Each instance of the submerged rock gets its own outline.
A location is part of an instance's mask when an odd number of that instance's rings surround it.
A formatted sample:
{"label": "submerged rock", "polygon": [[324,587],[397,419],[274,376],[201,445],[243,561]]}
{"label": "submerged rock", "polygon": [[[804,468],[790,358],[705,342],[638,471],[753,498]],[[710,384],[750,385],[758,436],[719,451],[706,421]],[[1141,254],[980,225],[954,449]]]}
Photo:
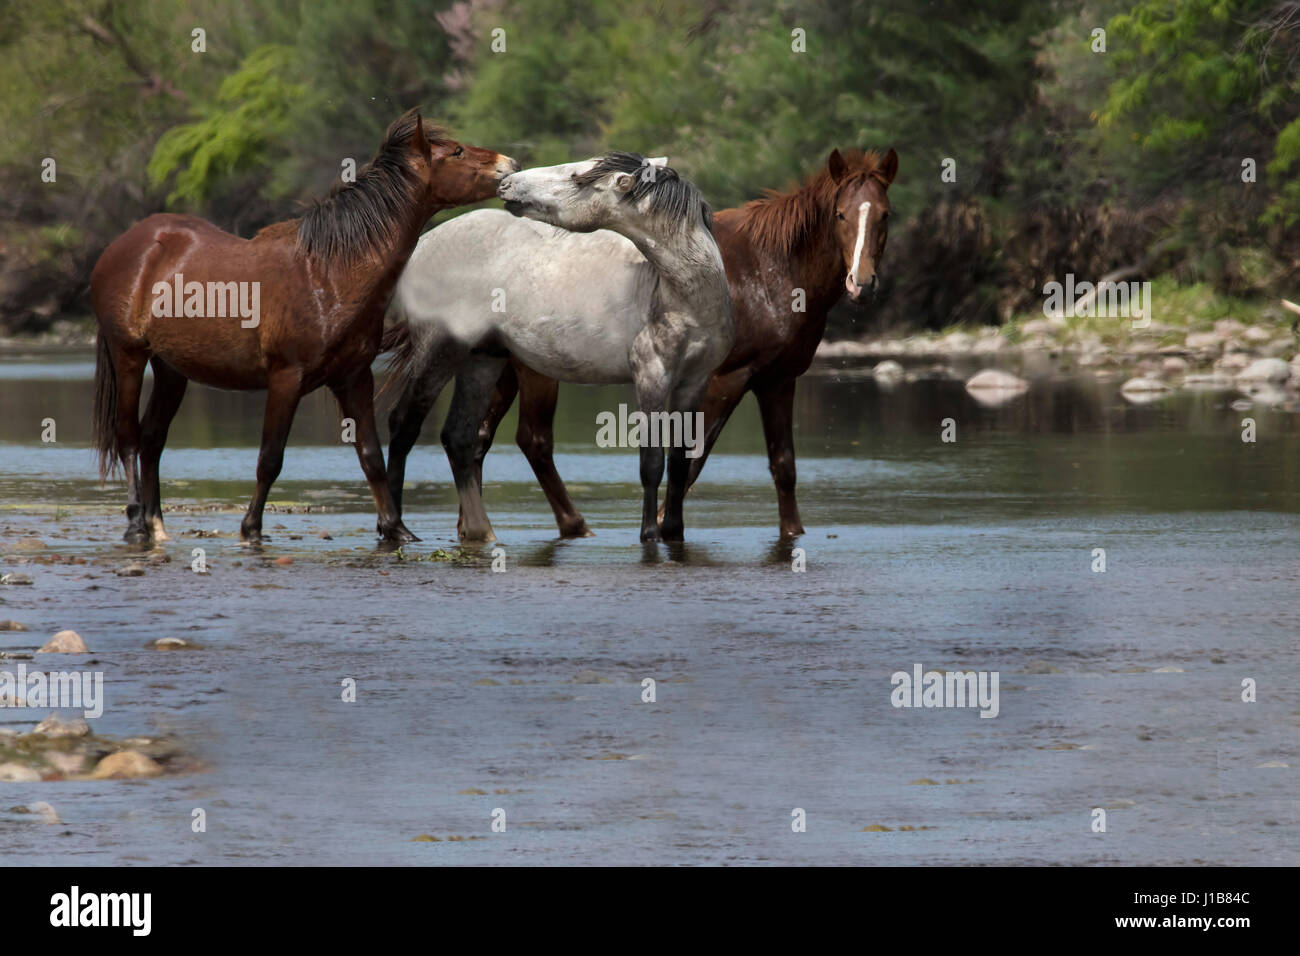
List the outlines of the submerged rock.
{"label": "submerged rock", "polygon": [[79,634],[71,630],[65,630],[57,633],[39,649],[37,653],[88,653],[88,648]]}
{"label": "submerged rock", "polygon": [[83,717],[78,717],[65,721],[57,714],[51,713],[35,727],[33,733],[52,738],[77,737],[88,736],[91,732],[87,722]]}
{"label": "submerged rock", "polygon": [[891,383],[896,382],[902,379],[904,375],[904,368],[899,362],[892,360],[885,360],[876,365],[873,370],[873,375],[878,381]]}
{"label": "submerged rock", "polygon": [[965,387],[969,390],[985,390],[1000,391],[1004,390],[1021,391],[1028,389],[1029,383],[1015,375],[998,369],[984,369],[967,381]]}
{"label": "submerged rock", "polygon": [[127,750],[108,755],[92,770],[91,777],[97,779],[116,779],[159,777],[163,772],[163,768],[151,758],[137,751]]}
{"label": "submerged rock", "polygon": [[32,585],[33,583],[31,576],[24,574],[15,572],[0,576],[0,585]]}
{"label": "submerged rock", "polygon": [[168,637],[158,639],[152,642],[147,646],[153,649],[165,651],[182,650],[199,650],[204,649],[202,645],[177,637]]}
{"label": "submerged rock", "polygon": [[10,620],[0,621],[0,631],[26,631],[29,629],[26,626],[16,621]]}

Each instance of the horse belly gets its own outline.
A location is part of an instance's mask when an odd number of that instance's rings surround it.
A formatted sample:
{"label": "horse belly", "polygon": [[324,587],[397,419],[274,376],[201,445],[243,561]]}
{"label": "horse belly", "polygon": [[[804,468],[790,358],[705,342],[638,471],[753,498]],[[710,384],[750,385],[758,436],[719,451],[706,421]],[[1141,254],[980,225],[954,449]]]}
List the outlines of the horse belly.
{"label": "horse belly", "polygon": [[224,389],[249,390],[266,388],[267,370],[256,330],[242,328],[238,318],[155,318],[150,321],[148,343],[151,351],[185,377],[198,383]]}

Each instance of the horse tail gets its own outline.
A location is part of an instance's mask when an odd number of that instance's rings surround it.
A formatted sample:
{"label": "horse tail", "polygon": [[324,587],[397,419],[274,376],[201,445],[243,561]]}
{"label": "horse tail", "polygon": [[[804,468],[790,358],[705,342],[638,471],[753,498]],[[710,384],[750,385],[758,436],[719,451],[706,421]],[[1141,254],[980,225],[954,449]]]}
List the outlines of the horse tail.
{"label": "horse tail", "polygon": [[116,423],[118,398],[117,391],[117,379],[110,346],[102,329],[97,331],[97,351],[94,386],[95,394],[93,413],[92,438],[97,452],[101,482],[112,474],[119,467]]}
{"label": "horse tail", "polygon": [[391,352],[386,368],[386,377],[376,396],[376,405],[382,407],[388,404],[405,385],[412,373],[416,358],[416,347],[411,335],[409,323],[405,319],[401,319],[384,331],[381,341],[381,352]]}

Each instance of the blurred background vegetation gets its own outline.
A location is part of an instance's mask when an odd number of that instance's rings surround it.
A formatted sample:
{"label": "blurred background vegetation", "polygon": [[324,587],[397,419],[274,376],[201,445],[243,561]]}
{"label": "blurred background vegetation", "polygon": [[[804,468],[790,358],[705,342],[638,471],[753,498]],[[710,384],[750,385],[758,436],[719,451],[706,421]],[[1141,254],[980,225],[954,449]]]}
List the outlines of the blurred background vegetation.
{"label": "blurred background vegetation", "polygon": [[[1042,302],[1042,283],[1072,271],[1082,280],[1132,266],[1137,275],[1262,304],[1300,291],[1300,7],[1296,0],[988,0],[835,0],[475,0],[150,0],[8,0],[0,33],[0,333],[39,332],[61,317],[86,313],[88,274],[103,247],[135,220],[160,210],[193,212],[245,237],[273,221],[292,217],[338,179],[343,159],[369,160],[387,123],[411,105],[450,125],[460,139],[503,150],[529,165],[569,161],[615,147],[663,156],[696,181],[717,209],[738,204],[818,170],[832,148],[898,148],[901,172],[891,192],[895,216],[878,302],[865,309],[842,307],[831,324],[831,337],[893,329],[1001,322]],[[46,157],[57,163],[54,183],[41,179]],[[956,161],[955,183],[939,175],[948,157]],[[1253,160],[1256,182],[1242,182],[1245,160]],[[204,30],[205,52],[193,51],[195,28]],[[504,52],[492,49],[496,29],[504,30]],[[791,49],[802,30],[806,52]]]}

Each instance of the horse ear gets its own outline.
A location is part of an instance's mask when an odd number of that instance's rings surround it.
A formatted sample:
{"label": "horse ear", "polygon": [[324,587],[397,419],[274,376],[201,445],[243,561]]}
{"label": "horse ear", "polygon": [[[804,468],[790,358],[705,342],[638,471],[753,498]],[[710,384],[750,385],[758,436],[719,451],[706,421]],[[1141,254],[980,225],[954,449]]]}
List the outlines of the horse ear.
{"label": "horse ear", "polygon": [[836,182],[840,181],[844,175],[846,170],[846,162],[837,148],[833,150],[828,159],[828,167],[832,180]]}
{"label": "horse ear", "polygon": [[430,150],[429,144],[425,136],[422,116],[420,112],[416,110],[415,117],[415,123],[411,139],[411,149],[424,157],[428,157]]}
{"label": "horse ear", "polygon": [[880,164],[877,169],[877,178],[887,187],[892,183],[896,176],[898,167],[898,158],[895,148],[891,148]]}
{"label": "horse ear", "polygon": [[634,178],[631,174],[619,172],[614,178],[612,182],[614,189],[620,193],[626,194],[631,190],[635,182]]}

